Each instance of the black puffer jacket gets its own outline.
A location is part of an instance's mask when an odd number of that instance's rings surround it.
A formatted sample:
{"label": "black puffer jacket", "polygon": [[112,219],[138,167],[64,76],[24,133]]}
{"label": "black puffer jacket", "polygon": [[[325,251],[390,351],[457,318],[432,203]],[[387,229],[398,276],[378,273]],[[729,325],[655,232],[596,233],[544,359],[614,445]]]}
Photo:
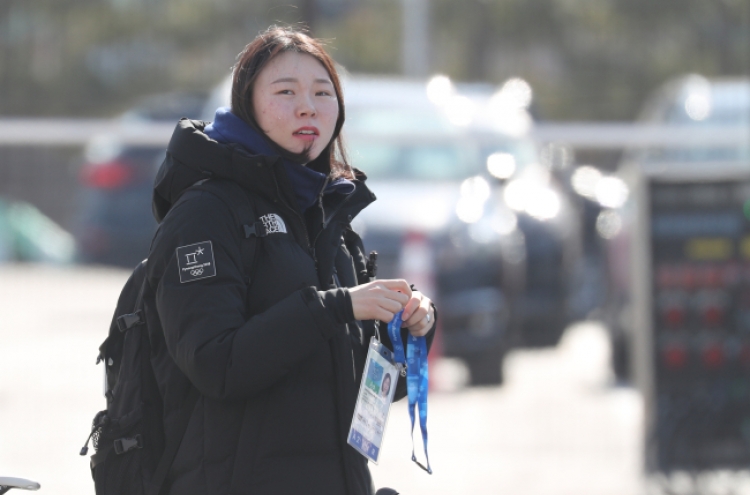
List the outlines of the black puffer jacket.
{"label": "black puffer jacket", "polygon": [[[154,212],[161,224],[151,248],[144,301],[152,342],[152,360],[164,402],[165,435],[173,435],[175,413],[192,385],[201,393],[167,481],[172,495],[276,495],[293,494],[358,495],[371,494],[372,486],[366,460],[346,443],[373,322],[354,322],[347,292],[332,284],[335,271],[343,288],[368,282],[362,242],[349,226],[353,216],[375,199],[359,175],[354,193],[331,204],[322,203],[302,216],[294,207],[294,195],[279,158],[248,155],[240,146],[219,144],[202,133],[204,122],[182,120],[177,126],[155,185]],[[234,181],[253,196],[257,216],[276,215],[287,232],[270,233],[257,241],[253,275],[249,284],[243,273],[239,229],[225,203],[208,192],[189,190],[189,197],[171,210],[178,197],[197,181],[210,177]],[[211,250],[215,275],[199,278],[185,275],[186,256],[201,247],[203,257]],[[404,397],[405,386],[400,382],[396,397]]]}

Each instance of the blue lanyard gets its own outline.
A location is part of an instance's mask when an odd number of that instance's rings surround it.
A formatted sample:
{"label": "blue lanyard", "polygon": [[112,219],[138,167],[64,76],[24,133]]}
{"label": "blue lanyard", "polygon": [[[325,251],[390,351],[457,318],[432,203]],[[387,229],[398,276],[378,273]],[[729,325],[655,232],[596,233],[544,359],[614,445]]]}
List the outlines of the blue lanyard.
{"label": "blue lanyard", "polygon": [[[427,429],[428,366],[426,341],[425,337],[415,337],[408,334],[406,354],[401,338],[402,311],[397,313],[388,325],[388,333],[393,346],[395,362],[406,364],[407,372],[406,378],[412,437],[412,461],[430,474],[432,474],[427,451],[428,436]],[[413,432],[415,423],[415,408],[418,404],[420,427],[423,440],[425,457],[427,461],[426,467],[419,463],[414,452]]]}

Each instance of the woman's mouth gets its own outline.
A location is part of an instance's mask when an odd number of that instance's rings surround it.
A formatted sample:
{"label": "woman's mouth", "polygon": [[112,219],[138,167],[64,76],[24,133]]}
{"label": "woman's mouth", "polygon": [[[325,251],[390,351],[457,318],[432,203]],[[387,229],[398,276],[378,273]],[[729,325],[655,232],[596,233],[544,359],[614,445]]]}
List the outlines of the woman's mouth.
{"label": "woman's mouth", "polygon": [[293,135],[298,138],[304,141],[314,141],[319,136],[319,132],[317,128],[313,127],[302,127],[294,132]]}

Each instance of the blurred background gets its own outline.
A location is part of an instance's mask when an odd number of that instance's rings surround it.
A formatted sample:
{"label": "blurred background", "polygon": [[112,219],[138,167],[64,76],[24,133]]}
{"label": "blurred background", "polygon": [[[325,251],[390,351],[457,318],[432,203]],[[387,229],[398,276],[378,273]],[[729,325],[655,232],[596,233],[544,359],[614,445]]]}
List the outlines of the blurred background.
{"label": "blurred background", "polygon": [[118,293],[133,266],[145,257],[156,225],[150,207],[151,185],[175,123],[181,117],[211,120],[216,107],[228,104],[230,70],[241,47],[272,23],[304,26],[326,43],[342,74],[348,118],[344,133],[351,164],[365,171],[378,200],[353,221],[367,248],[379,252],[379,277],[405,277],[434,298],[440,309],[440,334],[431,361],[430,453],[435,475],[429,477],[409,463],[409,426],[404,404],[394,405],[382,464],[372,469],[377,483],[410,494],[506,493],[529,494],[750,493],[750,3],[746,0],[254,0],[2,0],[0,6],[0,322],[0,476],[23,476],[41,481],[43,490],[63,494],[94,493],[86,459],[77,455],[95,413],[104,406],[95,351],[105,337]]}

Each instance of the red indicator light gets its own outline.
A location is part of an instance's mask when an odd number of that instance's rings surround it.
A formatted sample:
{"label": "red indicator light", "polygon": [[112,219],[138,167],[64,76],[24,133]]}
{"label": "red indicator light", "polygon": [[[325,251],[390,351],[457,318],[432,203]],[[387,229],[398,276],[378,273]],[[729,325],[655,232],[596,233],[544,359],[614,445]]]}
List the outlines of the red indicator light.
{"label": "red indicator light", "polygon": [[685,318],[685,313],[681,308],[677,307],[671,307],[666,310],[664,316],[667,326],[674,328],[675,327],[679,327],[683,325]]}
{"label": "red indicator light", "polygon": [[702,359],[703,363],[706,368],[714,370],[720,368],[724,363],[724,353],[722,349],[719,345],[710,345],[705,347],[702,353]]}
{"label": "red indicator light", "polygon": [[663,352],[663,360],[666,367],[672,370],[678,370],[683,368],[686,366],[688,359],[688,353],[684,346],[680,345],[670,345],[665,348]]}
{"label": "red indicator light", "polygon": [[697,282],[696,269],[690,266],[683,266],[679,271],[679,276],[682,288],[687,290],[691,290],[696,287]]}
{"label": "red indicator light", "polygon": [[722,323],[723,319],[723,310],[716,306],[710,306],[704,310],[703,317],[704,323],[708,326],[718,326]]}

